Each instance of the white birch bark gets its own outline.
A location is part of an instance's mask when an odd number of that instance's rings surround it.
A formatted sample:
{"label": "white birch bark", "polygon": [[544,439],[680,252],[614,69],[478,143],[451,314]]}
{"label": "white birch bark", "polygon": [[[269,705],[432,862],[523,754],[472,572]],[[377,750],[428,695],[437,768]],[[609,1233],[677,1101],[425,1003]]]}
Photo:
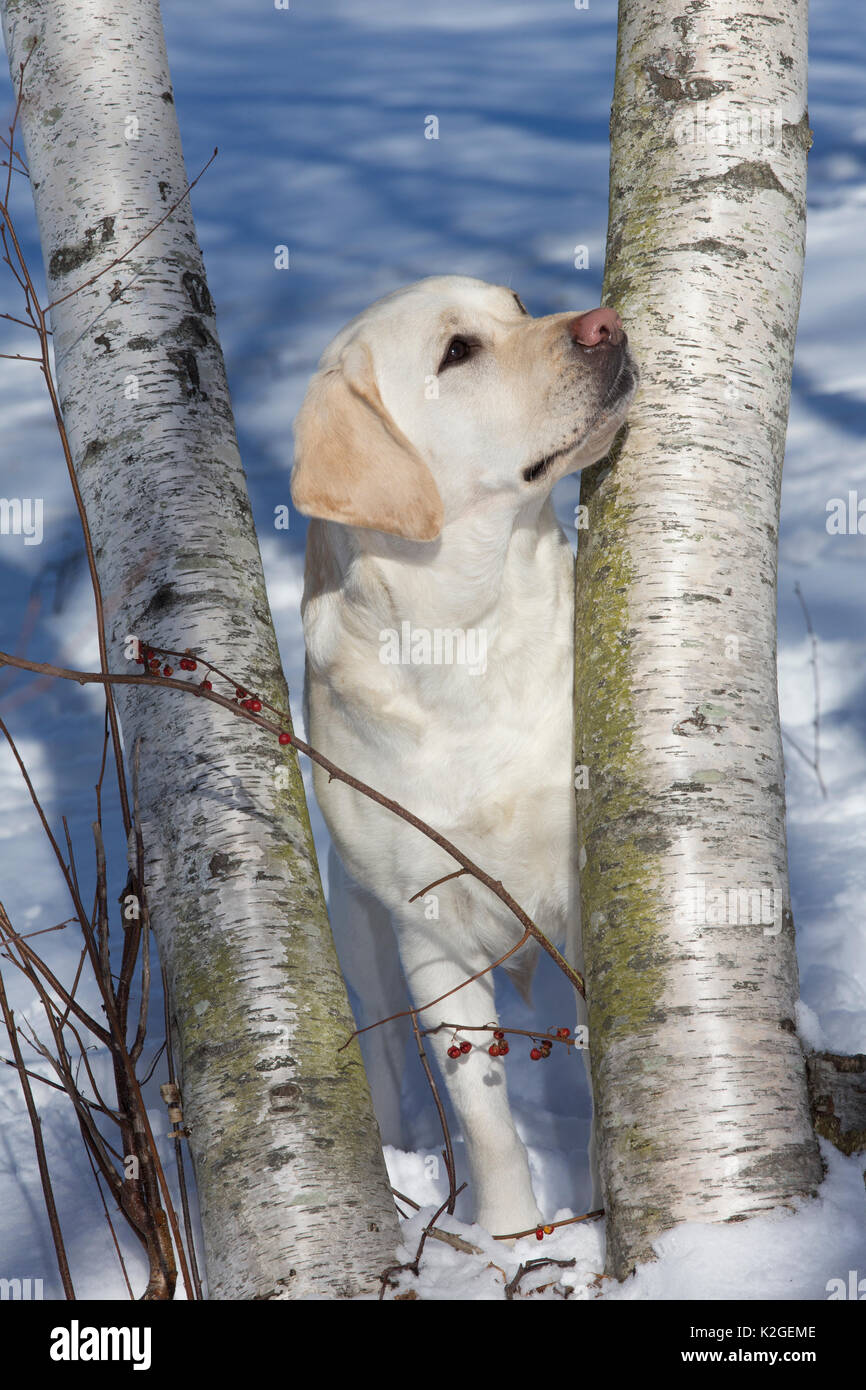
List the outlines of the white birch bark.
{"label": "white birch bark", "polygon": [[792,1023],[798,983],[786,856],[784,779],[776,678],[776,560],[780,485],[803,262],[807,149],[805,0],[743,7],[738,0],[620,0],[617,69],[612,115],[610,212],[604,301],[620,312],[643,375],[627,438],[613,468],[604,462],[583,474],[581,500],[589,509],[577,556],[576,761],[588,768],[589,787],[577,792],[591,1056],[608,1231],[608,1271],[620,1278],[651,1253],[651,1240],[678,1221],[734,1221],[814,1190],[822,1174],[807,1103],[802,1048]]}
{"label": "white birch bark", "polygon": [[[330,935],[297,762],[269,736],[211,704],[166,691],[116,687],[126,749],[142,734],[141,808],[151,910],[168,973],[181,1062],[184,1109],[196,1170],[211,1299],[340,1297],[374,1287],[375,1275],[393,1259],[398,1228],[358,1047],[337,1053],[353,1026]],[[277,707],[288,703],[237,443],[220,345],[189,204],[185,203],[122,264],[51,312],[59,393],[93,535],[107,615],[110,666],[128,672],[123,639],[130,632],[162,647],[199,650]],[[50,301],[68,293],[133,244],[181,194],[187,183],[157,0],[2,0],[3,27],[13,81],[32,44],[21,122],[36,204]]]}

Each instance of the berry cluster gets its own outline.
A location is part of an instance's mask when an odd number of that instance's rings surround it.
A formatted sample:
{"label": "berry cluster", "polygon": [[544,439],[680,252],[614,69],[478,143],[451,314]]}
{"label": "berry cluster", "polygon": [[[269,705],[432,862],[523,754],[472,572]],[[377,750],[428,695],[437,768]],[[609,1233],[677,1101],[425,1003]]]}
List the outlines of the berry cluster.
{"label": "berry cluster", "polygon": [[[531,1060],[537,1061],[550,1056],[554,1039],[564,1041],[570,1039],[571,1031],[568,1027],[558,1027],[554,1035],[532,1040],[537,1043],[530,1051]],[[501,1029],[493,1029],[493,1042],[486,1048],[491,1057],[503,1057],[509,1054],[510,1049],[505,1037],[505,1031]],[[455,1060],[472,1051],[472,1045],[469,1041],[458,1039],[455,1033],[447,1052],[448,1057]]]}
{"label": "berry cluster", "polygon": [[[549,1057],[552,1050],[552,1041],[550,1038],[538,1039],[539,1045],[532,1048],[530,1056],[533,1061],[537,1061]],[[570,1037],[570,1029],[566,1027],[561,1027],[556,1030],[555,1037],[564,1041]]]}
{"label": "berry cluster", "polygon": [[259,713],[262,708],[262,701],[257,697],[252,695],[243,688],[238,686],[235,693],[236,702],[252,713]]}
{"label": "berry cluster", "polygon": [[151,674],[169,676],[173,674],[173,669],[167,662],[161,669],[161,662],[154,649],[140,643],[139,650],[138,663],[147,668]]}
{"label": "berry cluster", "polygon": [[[137,661],[152,675],[172,676],[175,670],[168,662],[162,663],[157,649],[141,641]],[[263,710],[263,701],[240,686],[235,686],[235,702],[250,713],[257,714]],[[191,672],[198,670],[198,662],[189,654],[180,657],[179,670]],[[284,747],[292,743],[292,735],[286,731],[281,731],[278,736],[279,743]],[[213,685],[210,679],[205,678],[200,681],[200,689],[208,691],[213,691]],[[208,663],[204,663],[209,673],[213,670]]]}
{"label": "berry cluster", "polygon": [[543,1226],[539,1226],[536,1230],[535,1234],[537,1240],[542,1241],[545,1235],[550,1235],[553,1231],[554,1227],[551,1225],[547,1225]]}

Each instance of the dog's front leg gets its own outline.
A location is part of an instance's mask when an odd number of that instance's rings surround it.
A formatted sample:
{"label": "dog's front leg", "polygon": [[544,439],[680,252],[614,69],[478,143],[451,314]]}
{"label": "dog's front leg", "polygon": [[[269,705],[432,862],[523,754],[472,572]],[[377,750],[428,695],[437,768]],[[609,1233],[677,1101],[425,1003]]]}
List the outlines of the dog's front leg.
{"label": "dog's front leg", "polygon": [[[477,1221],[492,1233],[503,1234],[535,1227],[541,1219],[532,1187],[527,1153],[517,1133],[509,1106],[505,1060],[489,1056],[490,1033],[466,1032],[459,1035],[472,1043],[472,1050],[455,1061],[446,1054],[453,1043],[452,1030],[443,1030],[425,1038],[425,1048],[435,1056],[463,1134]],[[435,931],[420,931],[415,923],[401,923],[398,934],[403,965],[413,1002],[418,1008],[460,985],[490,963],[480,952],[463,950],[460,960],[454,960],[455,944],[446,925],[437,923]],[[418,1016],[422,1028],[432,1028],[446,1020],[466,1028],[488,1025],[496,1020],[493,980],[489,972]]]}

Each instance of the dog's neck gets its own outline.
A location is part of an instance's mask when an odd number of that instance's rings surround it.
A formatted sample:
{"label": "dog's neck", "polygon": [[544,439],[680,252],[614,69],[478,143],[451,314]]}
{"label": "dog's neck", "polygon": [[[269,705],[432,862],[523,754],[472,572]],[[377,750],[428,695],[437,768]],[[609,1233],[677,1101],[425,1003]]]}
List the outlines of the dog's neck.
{"label": "dog's neck", "polygon": [[513,506],[486,507],[446,524],[438,540],[427,543],[410,542],[382,533],[330,525],[331,543],[338,547],[335,558],[349,581],[346,594],[354,608],[365,610],[373,626],[406,621],[417,626],[470,627],[495,621],[500,605],[516,596],[533,563],[541,536],[558,527],[549,498],[538,498],[515,514]]}

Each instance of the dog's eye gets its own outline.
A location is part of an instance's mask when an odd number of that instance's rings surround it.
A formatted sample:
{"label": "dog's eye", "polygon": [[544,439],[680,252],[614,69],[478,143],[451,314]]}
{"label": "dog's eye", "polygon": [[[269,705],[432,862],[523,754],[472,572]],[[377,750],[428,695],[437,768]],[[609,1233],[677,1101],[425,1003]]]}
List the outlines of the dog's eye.
{"label": "dog's eye", "polygon": [[454,337],[449,344],[440,366],[440,371],[446,367],[467,360],[470,356],[474,346],[465,339],[460,337]]}

